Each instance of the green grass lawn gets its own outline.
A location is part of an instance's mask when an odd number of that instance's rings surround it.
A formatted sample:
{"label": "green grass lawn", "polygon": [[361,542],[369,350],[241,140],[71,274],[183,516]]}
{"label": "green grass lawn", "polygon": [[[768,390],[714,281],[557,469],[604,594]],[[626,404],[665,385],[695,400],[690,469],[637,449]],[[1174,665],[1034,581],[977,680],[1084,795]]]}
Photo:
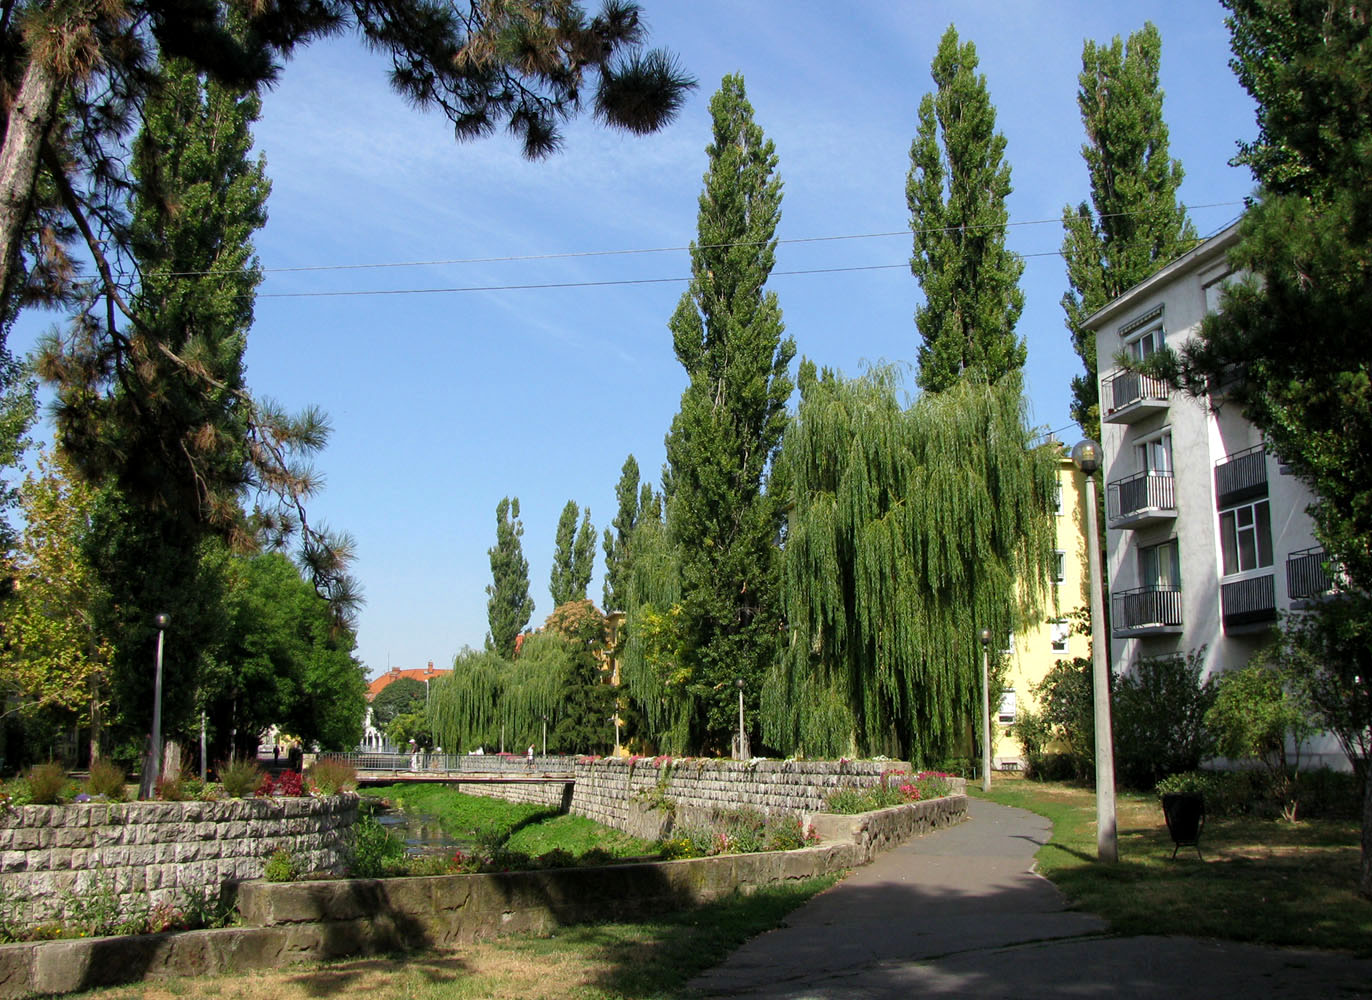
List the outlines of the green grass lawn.
{"label": "green grass lawn", "polygon": [[381,798],[407,811],[435,817],[446,834],[461,840],[467,840],[536,857],[556,849],[564,850],[578,857],[595,848],[615,857],[637,857],[655,853],[655,845],[585,818],[561,813],[556,809],[544,806],[508,802],[500,799],[465,794],[437,785],[397,784],[364,790],[368,798]]}
{"label": "green grass lawn", "polygon": [[1193,848],[1181,848],[1172,861],[1173,848],[1157,796],[1122,793],[1117,796],[1119,863],[1107,866],[1096,861],[1095,797],[1092,790],[1015,778],[997,778],[988,799],[1027,809],[1053,821],[1053,838],[1038,854],[1039,870],[1061,888],[1077,908],[1102,915],[1119,934],[1183,934],[1273,945],[1330,948],[1372,957],[1372,903],[1357,895],[1360,827],[1350,820],[1304,820],[1296,823],[1254,818],[1207,818],[1200,845],[1203,860]]}

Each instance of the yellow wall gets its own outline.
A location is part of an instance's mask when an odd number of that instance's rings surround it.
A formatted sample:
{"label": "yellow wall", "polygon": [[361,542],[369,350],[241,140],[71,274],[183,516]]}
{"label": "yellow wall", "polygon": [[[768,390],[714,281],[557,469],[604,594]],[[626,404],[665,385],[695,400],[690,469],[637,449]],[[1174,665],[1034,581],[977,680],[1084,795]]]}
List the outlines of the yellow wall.
{"label": "yellow wall", "polygon": [[[1054,610],[1051,595],[1044,617],[1064,616],[1088,605],[1085,494],[1085,479],[1068,457],[1059,464],[1058,477],[1062,493],[1061,511],[1057,516],[1057,549],[1063,553],[1064,580],[1054,585],[1057,601]],[[1014,637],[1007,682],[1015,690],[1015,713],[1036,708],[1031,689],[1051,670],[1056,660],[1090,656],[1090,636],[1073,633],[1068,624],[1065,650],[1054,650],[1053,645],[1054,627],[1046,621],[1028,622]],[[993,755],[997,768],[1022,766],[1022,750],[1009,725],[999,721],[998,706],[992,704],[992,726],[995,737]]]}

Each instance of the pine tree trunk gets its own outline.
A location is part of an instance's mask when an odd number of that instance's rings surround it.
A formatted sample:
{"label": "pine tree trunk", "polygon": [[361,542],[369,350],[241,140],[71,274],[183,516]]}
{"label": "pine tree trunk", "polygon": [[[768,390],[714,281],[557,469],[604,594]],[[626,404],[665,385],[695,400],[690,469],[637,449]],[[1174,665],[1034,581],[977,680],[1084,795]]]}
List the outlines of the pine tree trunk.
{"label": "pine tree trunk", "polygon": [[55,117],[62,82],[56,72],[38,59],[30,59],[18,94],[11,108],[0,153],[0,301],[11,292],[20,239],[27,219],[38,168],[40,150]]}

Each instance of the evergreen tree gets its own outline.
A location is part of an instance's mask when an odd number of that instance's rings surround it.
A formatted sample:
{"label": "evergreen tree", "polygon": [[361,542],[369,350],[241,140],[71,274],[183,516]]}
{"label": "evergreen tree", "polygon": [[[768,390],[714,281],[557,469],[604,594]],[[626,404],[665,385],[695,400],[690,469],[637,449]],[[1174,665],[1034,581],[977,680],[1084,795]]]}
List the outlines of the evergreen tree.
{"label": "evergreen tree", "polygon": [[800,373],[802,399],[777,463],[789,486],[791,507],[785,551],[785,608],[790,638],[763,691],[764,737],[778,751],[816,756],[883,754],[925,764],[957,752],[980,705],[981,628],[1002,636],[1041,619],[1055,536],[1052,509],[1059,455],[1055,449],[1034,448],[1018,388],[1011,379],[992,385],[966,378],[943,392],[922,394],[911,409],[901,409],[899,381],[892,369],[878,369],[861,379],[845,380],[805,362]]}
{"label": "evergreen tree", "polygon": [[494,583],[487,586],[489,631],[486,638],[486,647],[507,659],[513,659],[517,637],[527,624],[534,609],[534,603],[529,594],[528,564],[522,553],[523,526],[519,519],[520,511],[518,498],[504,497],[496,507],[497,544],[488,551]]}
{"label": "evergreen tree", "polygon": [[[1241,144],[1236,162],[1250,166],[1262,192],[1245,216],[1229,263],[1250,277],[1228,288],[1219,311],[1206,316],[1198,337],[1176,354],[1160,352],[1147,367],[1200,397],[1222,383],[1227,401],[1239,405],[1284,462],[1319,498],[1312,510],[1318,535],[1333,561],[1342,565],[1353,590],[1372,591],[1372,468],[1367,449],[1372,437],[1372,382],[1368,374],[1367,317],[1372,314],[1372,189],[1367,182],[1372,153],[1372,12],[1365,1],[1334,5],[1300,0],[1225,0],[1238,80],[1257,101],[1259,133],[1255,142]],[[1372,783],[1365,781],[1360,892],[1372,898]]]}
{"label": "evergreen tree", "polygon": [[774,148],[754,122],[741,77],[727,76],[710,103],[714,131],[698,214],[698,241],[691,244],[692,279],[670,322],[676,354],[690,379],[666,442],[669,530],[681,551],[682,627],[686,645],[687,690],[696,703],[691,744],[700,751],[726,749],[736,723],[735,680],[744,679],[746,697],[756,706],[762,676],[775,648],[780,625],[776,544],[782,521],[779,503],[765,492],[765,475],[781,441],[792,384],[788,371],[795,345],[785,337],[776,295],[763,289],[773,264],[781,195]]}
{"label": "evergreen tree", "polygon": [[602,542],[605,561],[605,577],[603,587],[603,607],[607,612],[622,609],[624,601],[622,590],[624,577],[630,569],[631,553],[629,541],[639,516],[639,468],[635,457],[630,453],[622,467],[620,480],[615,488],[619,511],[610,526],[605,529]]}
{"label": "evergreen tree", "polygon": [[917,134],[911,148],[907,198],[915,240],[911,268],[924,293],[925,303],[915,311],[920,336],[918,385],[926,391],[944,391],[968,373],[993,382],[1010,375],[1019,383],[1027,348],[1014,332],[1024,301],[1018,283],[1024,263],[1005,247],[1008,213],[1004,202],[1011,191],[1009,164],[1002,161],[1006,138],[995,130],[995,114],[972,42],[961,45],[951,24],[941,41],[931,69],[936,89],[921,100]]}
{"label": "evergreen tree", "polygon": [[1073,376],[1071,414],[1089,438],[1100,440],[1100,417],[1095,334],[1082,326],[1085,318],[1195,244],[1196,233],[1176,195],[1184,174],[1180,163],[1169,156],[1168,130],[1162,114],[1163,94],[1159,86],[1160,35],[1155,26],[1148,22],[1123,43],[1118,36],[1107,46],[1084,42],[1078,101],[1087,140],[1080,149],[1090,177],[1091,201],[1063,209],[1063,249],[1070,289],[1061,299],[1074,348],[1084,364],[1085,375]]}
{"label": "evergreen tree", "polygon": [[550,575],[550,594],[555,607],[575,599],[573,576],[575,534],[577,526],[578,505],[570,499],[562,511],[555,534],[555,546]]}

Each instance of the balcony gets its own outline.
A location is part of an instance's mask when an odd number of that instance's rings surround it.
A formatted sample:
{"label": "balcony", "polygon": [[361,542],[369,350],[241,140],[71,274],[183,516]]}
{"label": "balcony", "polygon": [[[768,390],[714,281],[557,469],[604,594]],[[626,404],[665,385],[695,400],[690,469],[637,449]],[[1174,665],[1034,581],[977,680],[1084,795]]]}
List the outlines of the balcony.
{"label": "balcony", "polygon": [[1107,514],[1109,525],[1116,528],[1137,527],[1173,520],[1177,515],[1173,473],[1151,471],[1130,476],[1107,485]]}
{"label": "balcony", "polygon": [[1215,464],[1215,484],[1217,508],[1221,510],[1244,502],[1266,497],[1268,493],[1268,479],[1265,446],[1260,445],[1230,455]]}
{"label": "balcony", "polygon": [[1341,582],[1337,568],[1331,565],[1327,554],[1322,547],[1314,547],[1289,553],[1286,564],[1287,593],[1295,608],[1300,609],[1321,598],[1337,593]]}
{"label": "balcony", "polygon": [[1170,389],[1162,380],[1131,371],[1123,370],[1108,375],[1102,382],[1100,402],[1103,422],[1122,424],[1133,423],[1151,414],[1166,410],[1169,404]]}
{"label": "balcony", "polygon": [[1182,630],[1182,594],[1180,588],[1168,586],[1151,586],[1112,594],[1112,629],[1117,638],[1154,634],[1179,634]]}
{"label": "balcony", "polygon": [[1270,574],[1221,584],[1222,623],[1225,634],[1230,635],[1262,631],[1277,621],[1277,610],[1275,592],[1275,577]]}

